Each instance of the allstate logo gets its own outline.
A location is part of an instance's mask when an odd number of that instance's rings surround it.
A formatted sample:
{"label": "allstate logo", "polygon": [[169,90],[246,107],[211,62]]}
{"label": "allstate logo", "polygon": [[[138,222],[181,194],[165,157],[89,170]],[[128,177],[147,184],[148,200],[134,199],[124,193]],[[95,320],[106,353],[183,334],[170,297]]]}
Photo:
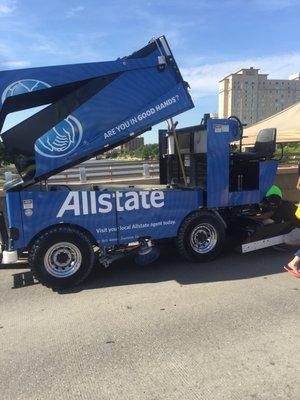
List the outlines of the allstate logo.
{"label": "allstate logo", "polygon": [[[35,151],[43,156],[52,158],[63,157],[73,152],[77,148],[81,141],[83,131],[81,123],[76,118],[71,115],[69,116],[43,135],[43,136],[36,141],[35,146]],[[4,103],[5,99],[12,96],[44,89],[51,87],[49,84],[39,80],[31,79],[25,79],[11,83],[4,91],[1,98],[2,104]]]}
{"label": "allstate logo", "polygon": [[82,137],[82,127],[79,121],[74,117],[70,115],[66,119],[62,121],[36,141],[35,146],[35,151],[44,156],[53,158],[65,156],[73,152],[77,148],[81,141]]}
{"label": "allstate logo", "polygon": [[3,105],[5,100],[9,97],[25,93],[32,92],[38,90],[45,89],[51,87],[50,85],[44,82],[39,80],[29,79],[25,79],[23,80],[17,81],[10,84],[3,92],[1,100]]}

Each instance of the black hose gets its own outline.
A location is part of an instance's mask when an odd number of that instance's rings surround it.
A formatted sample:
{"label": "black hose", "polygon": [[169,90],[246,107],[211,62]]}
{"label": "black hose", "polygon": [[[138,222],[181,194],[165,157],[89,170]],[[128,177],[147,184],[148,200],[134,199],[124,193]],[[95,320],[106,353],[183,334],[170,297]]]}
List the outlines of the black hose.
{"label": "black hose", "polygon": [[239,151],[242,152],[242,148],[243,132],[243,125],[240,119],[237,117],[233,115],[228,118],[228,119],[232,119],[237,121],[238,123],[239,128],[240,132],[240,138],[239,140],[240,144],[239,148],[240,147]]}

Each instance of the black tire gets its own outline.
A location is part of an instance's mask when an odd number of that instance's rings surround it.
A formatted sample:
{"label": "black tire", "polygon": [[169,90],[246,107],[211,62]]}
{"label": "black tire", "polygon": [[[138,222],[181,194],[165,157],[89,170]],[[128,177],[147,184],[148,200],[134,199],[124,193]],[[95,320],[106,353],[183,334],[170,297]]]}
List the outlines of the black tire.
{"label": "black tire", "polygon": [[218,256],[222,250],[225,243],[226,235],[224,225],[220,219],[212,213],[204,211],[198,211],[189,215],[182,223],[179,229],[176,241],[177,247],[180,255],[190,262],[202,262],[210,260]]}
{"label": "black tire", "polygon": [[85,234],[80,231],[69,227],[63,226],[50,229],[37,238],[31,247],[29,254],[29,263],[34,277],[44,285],[53,288],[63,288],[72,287],[77,285],[87,278],[93,267],[94,263],[94,250],[91,242]]}

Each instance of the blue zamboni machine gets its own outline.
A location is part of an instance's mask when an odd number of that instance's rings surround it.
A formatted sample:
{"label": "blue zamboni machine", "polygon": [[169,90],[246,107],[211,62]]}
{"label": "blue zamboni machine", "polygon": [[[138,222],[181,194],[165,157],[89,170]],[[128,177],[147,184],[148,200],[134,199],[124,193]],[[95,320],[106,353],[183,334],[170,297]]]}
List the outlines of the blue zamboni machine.
{"label": "blue zamboni machine", "polygon": [[[174,239],[179,253],[188,260],[198,262],[209,260],[220,253],[228,237],[240,236],[243,252],[270,245],[291,228],[288,224],[282,223],[268,229],[250,218],[275,180],[277,161],[273,159],[277,131],[271,130],[260,135],[255,152],[231,154],[231,144],[241,139],[241,122],[235,118],[215,119],[205,117],[199,126],[177,129],[171,118],[194,107],[188,91],[188,85],[183,79],[166,39],[162,36],[152,40],[144,47],[129,56],[114,61],[2,71],[0,77],[1,108],[0,113],[1,127],[10,113],[39,107],[39,111],[1,134],[7,155],[18,171],[19,178],[6,184],[5,207],[0,217],[0,226],[3,263],[14,263],[24,253],[28,254],[29,263],[35,277],[48,287],[65,287],[80,284],[89,274],[96,259],[106,267],[117,259],[132,256],[142,265],[157,259],[159,242],[164,239]],[[93,185],[54,185],[46,180],[51,176],[120,145],[149,130],[152,126],[167,119],[170,127],[159,133],[160,153],[160,183],[154,187],[101,187]]]}

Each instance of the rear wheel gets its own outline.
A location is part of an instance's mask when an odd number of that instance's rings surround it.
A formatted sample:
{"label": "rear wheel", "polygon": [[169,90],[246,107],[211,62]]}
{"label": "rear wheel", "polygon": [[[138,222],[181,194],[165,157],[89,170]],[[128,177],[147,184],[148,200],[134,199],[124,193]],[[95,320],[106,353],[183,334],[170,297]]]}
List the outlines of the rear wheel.
{"label": "rear wheel", "polygon": [[77,285],[85,279],[89,274],[93,266],[94,260],[94,252],[92,244],[85,234],[78,230],[67,227],[57,227],[47,231],[38,238],[33,244],[29,253],[29,263],[35,277],[43,284],[49,287],[57,288],[62,287],[69,287]]}
{"label": "rear wheel", "polygon": [[210,260],[214,258],[222,251],[226,238],[224,225],[218,217],[211,213],[203,211],[197,211],[186,218],[180,226],[177,238],[177,246],[180,254],[189,261],[194,262],[198,262]]}

